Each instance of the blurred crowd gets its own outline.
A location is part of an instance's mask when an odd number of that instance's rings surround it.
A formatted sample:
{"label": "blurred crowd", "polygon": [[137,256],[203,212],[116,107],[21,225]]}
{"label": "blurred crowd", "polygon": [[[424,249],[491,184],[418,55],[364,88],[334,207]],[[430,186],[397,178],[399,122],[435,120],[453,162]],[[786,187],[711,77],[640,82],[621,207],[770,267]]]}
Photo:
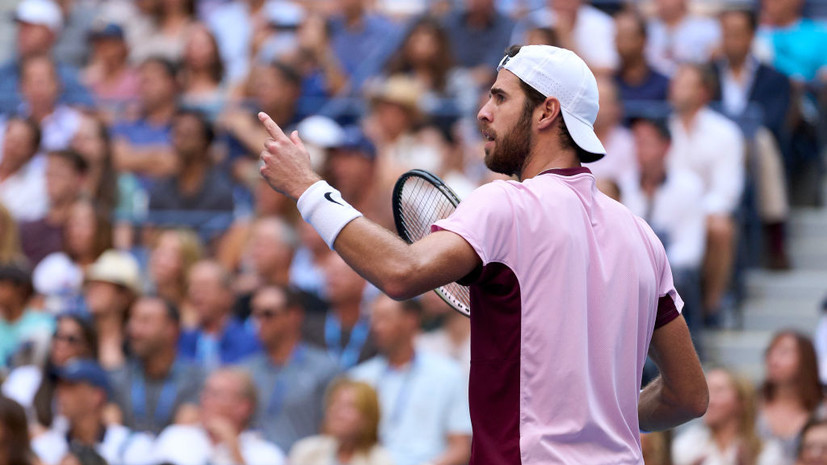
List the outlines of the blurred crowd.
{"label": "blurred crowd", "polygon": [[[470,323],[431,293],[403,303],[389,299],[351,270],[298,215],[294,202],[270,189],[258,173],[258,156],[267,137],[255,114],[265,110],[285,131],[298,131],[317,170],[369,219],[392,229],[391,192],[397,177],[413,167],[433,171],[462,197],[497,176],[485,169],[476,113],[510,44],[551,44],[575,50],[597,75],[601,103],[595,129],[609,154],[590,166],[599,188],[648,221],[664,243],[694,337],[706,327],[728,326],[739,297],[738,274],[748,266],[788,269],[786,225],[791,205],[821,205],[824,148],[827,136],[827,27],[816,6],[797,0],[732,0],[728,2],[527,0],[20,0],[2,27],[13,31],[0,71],[0,464],[332,464],[461,465],[469,461],[471,429],[467,397]],[[704,422],[675,434],[644,435],[647,464],[827,464],[827,428],[814,346],[804,334],[780,333],[767,350],[767,379],[758,391],[732,371],[721,368],[708,372],[712,402]]]}

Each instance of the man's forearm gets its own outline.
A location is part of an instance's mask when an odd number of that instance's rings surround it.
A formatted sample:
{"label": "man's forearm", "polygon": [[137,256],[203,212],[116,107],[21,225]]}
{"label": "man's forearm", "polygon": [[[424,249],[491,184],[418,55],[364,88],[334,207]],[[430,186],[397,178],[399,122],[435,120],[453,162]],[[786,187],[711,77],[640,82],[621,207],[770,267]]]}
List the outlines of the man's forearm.
{"label": "man's forearm", "polygon": [[639,428],[645,432],[666,430],[684,423],[697,417],[697,413],[686,409],[685,403],[681,402],[665,386],[662,378],[659,376],[643,389],[640,395],[638,411],[639,417]]}

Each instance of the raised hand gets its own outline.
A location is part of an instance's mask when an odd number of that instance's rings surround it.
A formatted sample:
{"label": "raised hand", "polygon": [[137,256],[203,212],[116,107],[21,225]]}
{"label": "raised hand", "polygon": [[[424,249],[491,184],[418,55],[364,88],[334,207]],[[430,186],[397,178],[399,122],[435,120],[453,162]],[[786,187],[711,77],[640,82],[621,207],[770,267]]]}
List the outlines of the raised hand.
{"label": "raised hand", "polygon": [[310,186],[321,178],[311,168],[309,155],[298,135],[298,131],[293,131],[289,138],[282,130],[265,112],[259,112],[258,117],[264,126],[269,136],[260,155],[261,164],[260,173],[273,189],[289,197],[296,199]]}

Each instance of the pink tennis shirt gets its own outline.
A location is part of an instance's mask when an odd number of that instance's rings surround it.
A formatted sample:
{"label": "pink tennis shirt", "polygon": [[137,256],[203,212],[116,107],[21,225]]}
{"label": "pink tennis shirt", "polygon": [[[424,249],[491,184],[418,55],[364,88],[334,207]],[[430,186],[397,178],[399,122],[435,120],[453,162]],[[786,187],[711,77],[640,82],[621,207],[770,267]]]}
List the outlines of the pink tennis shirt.
{"label": "pink tennis shirt", "polygon": [[469,398],[473,428],[472,465],[559,464],[643,464],[639,440],[638,403],[643,368],[653,330],[677,317],[683,303],[674,288],[665,250],[648,225],[625,207],[599,192],[587,167],[547,171],[523,182],[498,181],[482,186],[461,203],[455,213],[431,227],[458,233],[475,249],[483,265],[464,281],[471,289],[471,368]]}

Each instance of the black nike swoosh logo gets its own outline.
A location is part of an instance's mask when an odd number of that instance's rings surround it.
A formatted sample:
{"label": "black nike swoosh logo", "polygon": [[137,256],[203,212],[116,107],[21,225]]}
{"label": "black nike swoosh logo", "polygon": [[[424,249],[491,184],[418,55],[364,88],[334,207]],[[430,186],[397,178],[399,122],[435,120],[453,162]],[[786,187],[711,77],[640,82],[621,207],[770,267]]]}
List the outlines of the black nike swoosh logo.
{"label": "black nike swoosh logo", "polygon": [[327,200],[338,205],[345,206],[339,202],[335,200],[331,197],[332,192],[328,192],[324,194],[324,198]]}

